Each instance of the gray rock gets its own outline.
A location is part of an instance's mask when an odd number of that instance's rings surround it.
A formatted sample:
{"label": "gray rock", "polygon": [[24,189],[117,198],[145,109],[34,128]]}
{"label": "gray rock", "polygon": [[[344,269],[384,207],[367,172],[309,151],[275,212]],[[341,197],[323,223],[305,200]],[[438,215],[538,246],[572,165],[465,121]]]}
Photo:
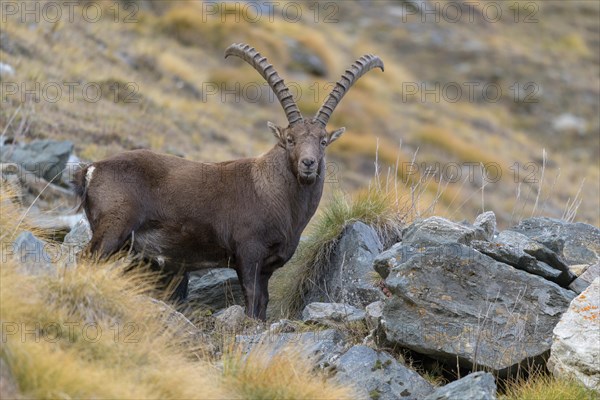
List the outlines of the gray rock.
{"label": "gray rock", "polygon": [[25,231],[20,234],[12,244],[12,256],[19,262],[20,266],[19,270],[23,273],[33,275],[54,275],[58,272],[53,262],[60,258],[60,249],[53,245],[38,238],[29,231]]}
{"label": "gray rock", "polygon": [[575,275],[571,272],[566,264],[552,251],[543,245],[530,239],[526,236],[517,232],[511,231],[502,231],[492,242],[476,241],[471,242],[471,246],[477,250],[497,260],[552,281],[564,287],[568,286],[575,278]]}
{"label": "gray rock", "polygon": [[383,301],[378,301],[368,305],[365,310],[366,320],[369,326],[373,328],[377,327],[381,318],[383,313],[384,303]]}
{"label": "gray rock", "polygon": [[384,283],[394,296],[386,301],[381,324],[387,340],[454,366],[458,362],[469,369],[478,366],[504,375],[515,371],[522,362],[534,363],[547,353],[551,344],[551,333],[560,316],[566,309],[574,294],[547,280],[498,262],[464,245],[452,244],[427,249],[424,253],[413,257],[393,269]]}
{"label": "gray rock", "polygon": [[157,318],[161,319],[167,327],[173,331],[176,336],[182,337],[185,342],[192,344],[196,346],[200,344],[205,351],[211,353],[216,353],[216,346],[211,342],[210,338],[181,313],[162,301],[142,295],[139,300],[142,302],[150,301],[157,311]]}
{"label": "gray rock", "polygon": [[215,314],[215,319],[218,321],[219,325],[230,331],[238,331],[242,329],[246,318],[244,308],[239,305],[234,305],[224,310],[220,311],[219,313]]}
{"label": "gray rock", "polygon": [[15,69],[10,65],[6,63],[0,62],[0,79],[4,79],[12,77],[15,75]]}
{"label": "gray rock", "polygon": [[255,335],[237,335],[235,341],[240,347],[242,352],[246,354],[257,347],[267,350],[271,356],[276,354],[286,348],[292,348],[300,352],[302,356],[312,361],[316,367],[321,368],[329,367],[346,349],[346,344],[344,335],[340,331],[333,329],[321,330],[323,331],[307,332],[279,333],[275,334],[267,332]]}
{"label": "gray rock", "polygon": [[470,374],[463,378],[437,389],[431,394],[424,398],[423,400],[496,400],[496,383],[493,375],[489,373],[480,371]]}
{"label": "gray rock", "polygon": [[382,246],[377,234],[372,228],[361,222],[356,222],[345,228],[338,242],[324,273],[304,296],[305,304],[316,302],[333,302],[346,303],[361,308],[377,300],[381,300],[385,297],[379,288],[374,285],[372,263],[374,259],[382,250]]}
{"label": "gray rock", "polygon": [[585,119],[581,118],[569,113],[564,113],[554,119],[552,123],[554,130],[560,133],[576,133],[580,135],[585,134],[587,127],[587,123]]}
{"label": "gray rock", "polygon": [[295,70],[299,70],[316,76],[325,77],[328,73],[327,67],[324,61],[312,51],[307,50],[301,43],[295,40],[288,40],[290,49],[290,53],[292,57],[292,62],[288,69]]}
{"label": "gray rock", "polygon": [[238,279],[237,273],[233,269],[221,268],[215,268],[191,273],[188,285],[188,302],[206,307],[214,311],[223,309],[232,305],[244,305],[244,298],[241,286]]}
{"label": "gray rock", "polygon": [[587,289],[596,278],[600,277],[600,264],[597,263],[587,268],[577,279],[576,279],[569,285],[569,289],[570,289],[577,293],[580,293]]}
{"label": "gray rock", "polygon": [[403,238],[402,243],[416,248],[432,246],[442,244],[455,243],[468,244],[473,240],[485,240],[486,234],[483,229],[473,226],[465,225],[453,222],[441,217],[434,216],[421,221],[415,222],[403,231]]}
{"label": "gray rock", "polygon": [[337,303],[319,303],[315,302],[306,306],[302,313],[302,318],[304,322],[313,323],[318,323],[326,325],[335,325],[343,323],[359,321],[365,319],[365,312],[347,304]]}
{"label": "gray rock", "polygon": [[521,221],[517,226],[510,228],[510,230],[519,232],[544,245],[559,255],[568,265],[581,264],[594,264],[600,261],[600,229],[584,223],[569,223],[561,220],[549,218],[537,217]]}
{"label": "gray rock", "polygon": [[392,400],[397,399],[416,400],[422,398],[433,391],[432,386],[417,373],[401,364],[390,355],[384,352],[377,352],[366,346],[358,345],[351,348],[334,363],[336,372],[335,379],[341,383],[354,386],[356,390],[356,395],[361,399],[367,399]]}
{"label": "gray rock", "polygon": [[487,211],[477,216],[475,220],[473,225],[474,227],[482,229],[485,235],[485,239],[489,241],[493,239],[496,232],[497,226],[495,213],[492,211]]}
{"label": "gray rock", "polygon": [[75,224],[75,225],[64,238],[62,247],[63,251],[63,260],[69,265],[75,264],[76,260],[76,255],[83,251],[91,240],[92,238],[92,232],[89,223],[85,217]]}
{"label": "gray rock", "polygon": [[401,242],[397,243],[387,250],[379,254],[373,261],[373,269],[384,279],[386,279],[393,268],[403,263],[414,256],[422,253],[426,248],[416,248]]}
{"label": "gray rock", "polygon": [[0,160],[7,162],[13,162],[20,165],[27,170],[44,179],[49,182],[58,183],[61,179],[62,173],[73,150],[73,143],[68,141],[36,140],[26,144],[20,145],[3,146],[0,155]]}
{"label": "gray rock", "polygon": [[569,379],[575,379],[590,389],[600,392],[600,335],[599,331],[600,311],[600,278],[596,278],[589,287],[572,301],[568,309],[562,316],[555,328],[551,350],[551,354],[548,360],[548,369],[557,377]]}

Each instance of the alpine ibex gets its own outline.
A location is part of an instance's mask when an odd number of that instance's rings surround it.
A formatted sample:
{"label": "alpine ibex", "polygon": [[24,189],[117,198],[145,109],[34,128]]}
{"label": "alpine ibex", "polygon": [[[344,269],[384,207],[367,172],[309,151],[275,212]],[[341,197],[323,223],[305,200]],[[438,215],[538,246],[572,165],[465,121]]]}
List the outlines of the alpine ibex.
{"label": "alpine ibex", "polygon": [[[277,139],[277,145],[259,157],[215,163],[203,163],[145,150],[128,151],[108,159],[90,164],[77,173],[74,183],[93,232],[89,250],[103,258],[117,251],[131,238],[134,251],[163,266],[166,271],[186,273],[194,270],[218,266],[235,268],[244,291],[247,316],[265,319],[268,299],[268,281],[275,270],[283,266],[295,252],[302,232],[318,207],[324,184],[325,160],[324,155],[326,147],[340,137],[345,127],[328,133],[325,128],[332,112],[356,80],[376,66],[383,71],[383,63],[377,56],[365,55],[352,64],[337,83],[313,119],[304,119],[284,82],[270,63],[253,48],[245,44],[233,44],[225,50],[225,57],[237,56],[252,65],[270,85],[285,112],[289,125],[283,129],[269,122],[268,126]],[[176,290],[180,293],[187,291],[187,276]]]}

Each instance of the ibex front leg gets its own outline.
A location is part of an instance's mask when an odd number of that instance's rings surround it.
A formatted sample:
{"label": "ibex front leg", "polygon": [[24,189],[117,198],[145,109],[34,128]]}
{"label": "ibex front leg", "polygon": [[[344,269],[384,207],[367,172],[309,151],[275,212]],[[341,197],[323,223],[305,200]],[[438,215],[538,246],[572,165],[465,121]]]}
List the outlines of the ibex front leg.
{"label": "ibex front leg", "polygon": [[252,318],[266,320],[266,315],[260,312],[261,298],[263,298],[262,291],[264,290],[261,285],[261,270],[264,258],[264,252],[261,247],[257,246],[247,245],[238,252],[237,261],[237,273],[244,292],[246,308],[246,315]]}

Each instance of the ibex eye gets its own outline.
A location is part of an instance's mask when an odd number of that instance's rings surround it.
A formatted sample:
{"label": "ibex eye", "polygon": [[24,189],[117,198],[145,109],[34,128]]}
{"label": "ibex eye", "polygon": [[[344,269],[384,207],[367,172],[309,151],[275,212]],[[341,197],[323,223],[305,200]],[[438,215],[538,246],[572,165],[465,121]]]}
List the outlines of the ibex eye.
{"label": "ibex eye", "polygon": [[287,143],[291,145],[295,144],[294,143],[294,142],[293,138],[289,137],[287,139]]}
{"label": "ibex eye", "polygon": [[328,145],[327,144],[327,139],[326,141],[325,139],[321,141],[321,145],[324,146]]}

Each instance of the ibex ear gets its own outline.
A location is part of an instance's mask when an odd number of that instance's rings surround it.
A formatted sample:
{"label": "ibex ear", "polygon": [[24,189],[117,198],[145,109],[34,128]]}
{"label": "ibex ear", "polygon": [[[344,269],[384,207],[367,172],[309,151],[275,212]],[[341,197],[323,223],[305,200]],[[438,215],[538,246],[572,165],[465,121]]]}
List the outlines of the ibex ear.
{"label": "ibex ear", "polygon": [[328,143],[330,144],[339,138],[345,131],[345,127],[342,127],[330,133],[329,134],[329,139]]}
{"label": "ibex ear", "polygon": [[284,136],[284,134],[283,129],[282,129],[271,122],[269,122],[267,123],[268,127],[277,139],[281,142],[283,142]]}

